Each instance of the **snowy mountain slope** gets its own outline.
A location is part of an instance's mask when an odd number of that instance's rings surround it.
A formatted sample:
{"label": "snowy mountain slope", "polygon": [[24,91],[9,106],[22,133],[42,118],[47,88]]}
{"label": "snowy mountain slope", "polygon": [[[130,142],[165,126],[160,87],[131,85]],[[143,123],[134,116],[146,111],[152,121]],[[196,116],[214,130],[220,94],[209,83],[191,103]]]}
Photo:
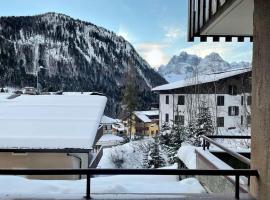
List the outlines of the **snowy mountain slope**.
{"label": "snowy mountain slope", "polygon": [[179,56],[173,56],[172,58],[167,65],[162,65],[158,70],[159,73],[169,82],[173,82],[181,80],[189,77],[197,73],[200,75],[203,74],[209,74],[219,72],[228,71],[234,69],[238,69],[251,67],[251,64],[247,62],[237,62],[229,63],[223,59],[222,59],[220,55],[216,53],[212,53],[205,57],[206,58],[201,58],[195,55],[192,55],[185,52],[181,52]]}
{"label": "snowy mountain slope", "polygon": [[[43,66],[47,70],[41,70],[39,74],[39,79],[41,84],[46,90],[53,91],[62,89],[68,91],[95,91],[104,93],[109,97],[107,110],[109,114],[116,114],[119,109],[122,96],[122,91],[125,85],[125,74],[130,67],[135,67],[136,77],[140,83],[139,90],[148,99],[154,99],[149,89],[154,86],[167,83],[162,77],[150,67],[148,63],[140,57],[131,44],[126,41],[112,32],[88,22],[73,19],[66,15],[54,13],[47,13],[42,15],[19,17],[0,17],[0,86],[14,86],[18,87],[35,86],[36,75],[36,67]],[[145,106],[149,103],[145,101],[146,98],[141,100]]]}

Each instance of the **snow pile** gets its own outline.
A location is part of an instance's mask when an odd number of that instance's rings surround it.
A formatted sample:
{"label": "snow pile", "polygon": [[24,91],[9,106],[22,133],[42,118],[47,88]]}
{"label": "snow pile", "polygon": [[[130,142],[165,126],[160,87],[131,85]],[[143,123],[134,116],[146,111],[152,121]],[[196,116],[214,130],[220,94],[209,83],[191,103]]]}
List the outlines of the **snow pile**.
{"label": "snow pile", "polygon": [[113,164],[111,158],[110,160],[111,152],[111,148],[106,148],[104,149],[103,150],[103,155],[99,163],[97,168],[108,168],[110,169],[115,168],[114,162]]}
{"label": "snow pile", "polygon": [[8,97],[12,95],[12,93],[0,93],[0,102],[5,101],[6,101]]}
{"label": "snow pile", "polygon": [[196,169],[196,158],[195,149],[199,147],[197,147],[189,145],[183,145],[178,151],[177,155],[181,161],[185,164],[188,169]]}
{"label": "snow pile", "polygon": [[145,152],[150,150],[149,149],[150,141],[148,140],[143,140],[139,141],[133,141],[120,146],[113,147],[110,152],[108,156],[111,161],[114,165],[114,168],[143,168],[143,163]]}
{"label": "snow pile", "polygon": [[[120,193],[128,194],[131,199],[132,195],[141,193],[154,194],[161,193],[165,194],[176,193],[176,194],[183,193],[204,193],[205,191],[198,181],[193,178],[186,179],[178,182],[176,176],[134,176],[130,175],[124,176],[121,175],[117,176],[103,177],[91,178],[91,192],[93,197],[98,194],[102,195]],[[9,198],[29,198],[33,197],[42,198],[46,198],[50,197],[57,198],[77,198],[85,195],[86,181],[84,180],[35,180],[29,180],[22,177],[10,176],[0,176],[0,197]]]}
{"label": "snow pile", "polygon": [[104,149],[102,158],[98,166],[100,168],[121,168],[125,169],[129,168],[136,169],[140,168],[144,168],[144,166],[145,152],[149,152],[150,144],[150,140],[146,139],[145,140],[135,141],[130,142],[125,144],[109,148]]}

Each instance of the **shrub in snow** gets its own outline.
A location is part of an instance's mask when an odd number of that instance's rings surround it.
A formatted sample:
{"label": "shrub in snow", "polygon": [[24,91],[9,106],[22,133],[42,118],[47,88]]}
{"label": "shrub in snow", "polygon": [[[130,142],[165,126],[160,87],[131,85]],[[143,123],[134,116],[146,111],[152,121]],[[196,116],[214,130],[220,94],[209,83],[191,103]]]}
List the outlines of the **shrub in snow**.
{"label": "shrub in snow", "polygon": [[111,161],[115,166],[117,168],[123,168],[124,158],[124,152],[120,150],[121,151],[112,151],[111,155],[110,156]]}
{"label": "shrub in snow", "polygon": [[141,140],[139,141],[132,141],[123,145],[118,146],[111,148],[111,153],[110,151],[109,158],[112,163],[113,163],[115,168],[144,168],[144,166],[145,152],[149,152],[150,146],[150,140]]}

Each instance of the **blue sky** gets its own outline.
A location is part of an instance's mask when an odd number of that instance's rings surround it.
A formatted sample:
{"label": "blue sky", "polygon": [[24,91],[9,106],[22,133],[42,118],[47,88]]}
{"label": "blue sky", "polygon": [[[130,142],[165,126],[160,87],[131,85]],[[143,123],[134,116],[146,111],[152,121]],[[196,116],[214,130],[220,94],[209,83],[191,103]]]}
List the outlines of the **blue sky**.
{"label": "blue sky", "polygon": [[189,53],[196,54],[203,57],[214,51],[219,53],[225,59],[229,61],[251,61],[252,43],[248,42],[242,43],[232,42],[234,43],[211,43],[213,42],[202,43],[198,42],[188,43],[186,38],[187,28],[187,0],[2,0],[0,8],[0,16],[8,16],[33,15],[48,12],[57,12],[66,14],[72,17],[88,21],[113,31],[122,36],[132,43],[141,56],[145,58],[152,67],[157,67],[162,64],[166,64],[173,55],[177,55],[182,51],[186,51]]}

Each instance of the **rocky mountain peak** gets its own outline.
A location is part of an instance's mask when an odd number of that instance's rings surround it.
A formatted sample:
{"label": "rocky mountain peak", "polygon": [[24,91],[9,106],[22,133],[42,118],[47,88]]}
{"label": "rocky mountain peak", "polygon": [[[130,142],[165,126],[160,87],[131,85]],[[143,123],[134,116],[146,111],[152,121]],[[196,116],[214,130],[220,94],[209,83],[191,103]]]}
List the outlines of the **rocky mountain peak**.
{"label": "rocky mountain peak", "polygon": [[214,52],[202,58],[196,55],[192,55],[187,53],[188,52],[182,52],[177,56],[173,56],[171,60],[169,61],[167,65],[162,65],[164,66],[160,67],[158,71],[167,81],[171,82],[179,80],[188,77],[196,71],[196,73],[203,74],[209,74],[217,72],[226,71],[237,68],[245,68],[250,67],[250,63],[246,62],[237,62],[231,63],[231,64],[224,60],[218,53]]}

